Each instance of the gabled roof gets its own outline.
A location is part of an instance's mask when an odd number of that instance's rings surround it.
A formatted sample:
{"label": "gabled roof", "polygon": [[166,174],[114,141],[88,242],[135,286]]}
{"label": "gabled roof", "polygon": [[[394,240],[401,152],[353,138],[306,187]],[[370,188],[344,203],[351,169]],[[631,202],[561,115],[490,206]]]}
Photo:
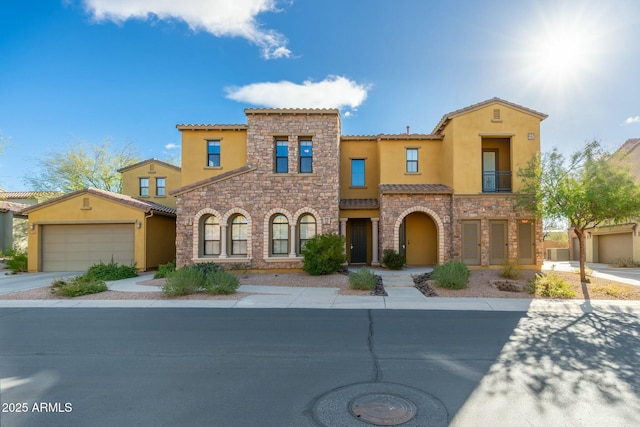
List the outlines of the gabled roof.
{"label": "gabled roof", "polygon": [[23,215],[31,212],[83,194],[91,194],[97,196],[141,210],[146,213],[155,213],[163,215],[172,216],[176,216],[176,209],[171,208],[148,201],[139,200],[125,195],[95,188],[86,188],[34,205],[30,206],[22,210]]}
{"label": "gabled roof", "polygon": [[119,169],[118,168],[117,172],[122,173],[137,167],[143,166],[147,164],[154,163],[170,168],[174,169],[178,171],[182,171],[180,167],[160,160],[155,158],[151,158]]}
{"label": "gabled roof", "polygon": [[432,134],[440,134],[441,132],[450,120],[458,116],[466,114],[493,104],[498,103],[503,105],[533,116],[542,121],[548,117],[548,115],[528,108],[521,105],[510,102],[497,97],[489,99],[458,110],[453,111],[444,115],[440,121],[433,130]]}
{"label": "gabled roof", "polygon": [[224,173],[219,175],[195,182],[179,188],[173,190],[168,193],[174,196],[188,192],[208,185],[214,183],[226,180],[236,176],[256,170],[256,168],[249,165],[246,165],[241,167]]}
{"label": "gabled roof", "polygon": [[445,185],[439,184],[380,184],[379,189],[381,194],[453,194],[453,189]]}
{"label": "gabled roof", "polygon": [[0,200],[0,212],[10,212],[17,215],[21,215],[21,211],[26,208],[30,206],[30,205],[22,203],[4,201]]}

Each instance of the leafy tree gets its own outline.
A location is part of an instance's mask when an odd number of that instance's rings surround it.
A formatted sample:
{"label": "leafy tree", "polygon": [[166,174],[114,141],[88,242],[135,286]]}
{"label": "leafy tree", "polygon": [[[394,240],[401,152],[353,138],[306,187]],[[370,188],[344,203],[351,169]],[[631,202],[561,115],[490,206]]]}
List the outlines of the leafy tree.
{"label": "leafy tree", "polygon": [[601,149],[600,145],[596,140],[585,145],[584,149],[571,155],[568,161],[555,147],[551,152],[534,157],[526,167],[519,170],[518,175],[522,181],[519,200],[520,206],[535,212],[539,215],[551,220],[567,220],[579,240],[580,280],[586,283],[584,237],[586,229],[604,223],[618,223],[640,214],[640,186],[631,171],[630,166],[624,157],[624,153],[611,154]]}
{"label": "leafy tree", "polygon": [[91,145],[81,142],[77,142],[63,151],[53,152],[39,160],[39,167],[25,175],[24,181],[31,189],[43,191],[59,191],[70,192],[89,187],[120,193],[122,189],[122,183],[121,176],[117,171],[122,168],[138,162],[136,151],[130,143],[119,149],[112,149],[110,141],[106,140],[100,144]]}

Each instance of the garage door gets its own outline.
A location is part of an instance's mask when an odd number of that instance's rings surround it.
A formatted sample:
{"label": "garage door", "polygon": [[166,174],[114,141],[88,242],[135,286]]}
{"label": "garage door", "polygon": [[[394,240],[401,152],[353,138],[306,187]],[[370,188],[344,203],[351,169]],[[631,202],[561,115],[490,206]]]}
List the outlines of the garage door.
{"label": "garage door", "polygon": [[612,263],[621,258],[632,258],[632,233],[619,233],[621,234],[599,235],[598,238],[598,259],[600,263]]}
{"label": "garage door", "polygon": [[84,224],[80,225],[44,225],[42,230],[41,253],[41,263],[42,271],[83,271],[95,263],[102,262],[107,263],[113,260],[120,264],[131,265],[134,259],[134,229],[133,224]]}

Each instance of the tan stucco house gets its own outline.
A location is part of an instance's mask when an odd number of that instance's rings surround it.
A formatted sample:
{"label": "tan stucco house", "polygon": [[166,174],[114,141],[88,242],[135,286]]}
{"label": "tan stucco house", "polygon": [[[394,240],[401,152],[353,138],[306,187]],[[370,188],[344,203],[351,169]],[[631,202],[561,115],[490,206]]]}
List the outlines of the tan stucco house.
{"label": "tan stucco house", "polygon": [[246,109],[247,124],[183,124],[176,126],[182,135],[182,186],[169,193],[177,198],[176,255],[178,266],[196,262],[213,261],[224,264],[247,264],[255,268],[298,268],[302,265],[301,249],[308,238],[320,233],[340,233],[346,237],[346,253],[350,263],[379,265],[383,250],[389,248],[406,254],[408,265],[432,265],[455,259],[477,266],[501,265],[508,259],[515,259],[524,266],[540,266],[543,258],[542,225],[533,213],[516,210],[514,193],[521,187],[516,171],[540,151],[540,122],[546,118],[546,114],[497,98],[493,98],[444,115],[430,134],[403,133],[342,136],[339,111],[332,109]]}

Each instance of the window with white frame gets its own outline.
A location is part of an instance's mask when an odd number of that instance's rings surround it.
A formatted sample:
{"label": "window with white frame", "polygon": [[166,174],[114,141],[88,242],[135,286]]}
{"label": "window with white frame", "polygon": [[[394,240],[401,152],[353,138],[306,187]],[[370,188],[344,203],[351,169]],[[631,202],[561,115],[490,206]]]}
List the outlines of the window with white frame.
{"label": "window with white frame", "polygon": [[305,245],[307,241],[315,236],[317,228],[316,225],[316,221],[313,215],[309,214],[306,214],[300,217],[298,229],[299,241],[298,251],[301,252]]}
{"label": "window with white frame", "polygon": [[221,243],[220,234],[220,225],[217,218],[214,216],[207,216],[203,222],[203,255],[207,256],[218,255],[220,254],[220,241]]}
{"label": "window with white frame", "polygon": [[271,251],[272,255],[285,255],[289,253],[289,224],[286,216],[280,214],[273,217],[271,223]]}
{"label": "window with white frame", "polygon": [[418,173],[418,148],[406,148],[406,173]]}
{"label": "window with white frame", "polygon": [[232,219],[231,226],[231,255],[247,255],[247,219],[242,215],[237,215]]}

